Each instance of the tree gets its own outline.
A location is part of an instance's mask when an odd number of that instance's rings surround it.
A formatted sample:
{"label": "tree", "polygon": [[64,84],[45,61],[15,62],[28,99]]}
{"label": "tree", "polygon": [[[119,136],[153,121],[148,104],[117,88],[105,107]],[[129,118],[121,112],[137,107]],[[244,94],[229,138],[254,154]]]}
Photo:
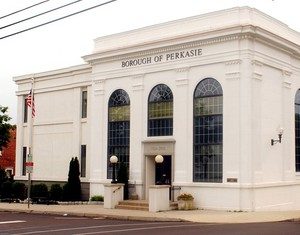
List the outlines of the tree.
{"label": "tree", "polygon": [[81,200],[81,184],[80,179],[79,162],[77,157],[73,158],[72,158],[69,165],[68,181],[66,184],[63,188],[63,194],[64,200],[76,201]]}
{"label": "tree", "polygon": [[5,107],[0,105],[0,152],[2,149],[2,147],[7,147],[8,143],[9,143],[10,135],[10,130],[12,126],[9,123],[9,121],[12,119],[6,113],[8,109],[8,107]]}

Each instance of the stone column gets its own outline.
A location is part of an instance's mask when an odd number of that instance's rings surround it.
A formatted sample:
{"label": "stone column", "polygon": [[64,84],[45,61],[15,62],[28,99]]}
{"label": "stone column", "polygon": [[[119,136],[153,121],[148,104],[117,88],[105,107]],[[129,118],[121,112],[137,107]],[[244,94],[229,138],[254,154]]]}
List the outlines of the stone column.
{"label": "stone column", "polygon": [[117,206],[119,202],[123,200],[124,196],[123,194],[124,190],[123,191],[124,185],[125,184],[118,183],[116,184],[104,184],[104,208],[113,209]]}
{"label": "stone column", "polygon": [[149,188],[149,211],[151,212],[155,212],[169,210],[169,187],[171,186],[167,185],[151,185]]}

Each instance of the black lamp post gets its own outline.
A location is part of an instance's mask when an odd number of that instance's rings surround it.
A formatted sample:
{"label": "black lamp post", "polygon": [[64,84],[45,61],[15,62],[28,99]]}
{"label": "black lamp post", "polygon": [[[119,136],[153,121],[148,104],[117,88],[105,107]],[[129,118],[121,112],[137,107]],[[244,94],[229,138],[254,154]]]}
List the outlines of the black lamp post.
{"label": "black lamp post", "polygon": [[117,156],[113,155],[110,157],[110,163],[112,164],[113,170],[112,175],[112,179],[111,183],[117,183],[116,179],[116,175],[115,170],[116,170],[115,168],[118,161],[118,160]]}

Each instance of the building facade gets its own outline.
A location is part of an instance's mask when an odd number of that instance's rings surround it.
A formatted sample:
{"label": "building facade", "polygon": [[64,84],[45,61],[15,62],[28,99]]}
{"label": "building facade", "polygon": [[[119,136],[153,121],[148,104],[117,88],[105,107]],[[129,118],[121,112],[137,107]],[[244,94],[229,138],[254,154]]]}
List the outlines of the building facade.
{"label": "building facade", "polygon": [[9,177],[13,176],[15,173],[15,167],[16,149],[16,128],[12,128],[14,129],[10,129],[10,138],[7,147],[2,147],[0,150],[1,151],[0,156],[0,168],[4,169]]}
{"label": "building facade", "polygon": [[[81,164],[81,180],[89,187],[89,196],[103,194],[104,184],[110,182],[112,169],[108,159],[114,155],[129,168],[130,192],[138,194],[140,199],[147,199],[150,185],[158,183],[170,184],[176,192],[189,192],[194,196],[197,207],[207,209],[256,211],[261,210],[287,210],[300,209],[300,136],[299,128],[300,82],[300,34],[277,20],[255,9],[247,7],[241,7],[211,13],[165,23],[95,39],[94,51],[83,58],[86,64],[58,70],[22,76],[13,78],[18,86],[18,123],[16,176],[19,180],[26,179],[24,168],[29,140],[28,114],[25,103],[25,96],[29,93],[31,81],[33,77],[36,115],[33,120],[33,156],[34,166],[33,181],[63,181],[67,180],[68,164],[72,157],[79,157]],[[155,163],[155,155],[161,155],[165,158],[162,164]],[[271,139],[275,140],[271,146]]]}

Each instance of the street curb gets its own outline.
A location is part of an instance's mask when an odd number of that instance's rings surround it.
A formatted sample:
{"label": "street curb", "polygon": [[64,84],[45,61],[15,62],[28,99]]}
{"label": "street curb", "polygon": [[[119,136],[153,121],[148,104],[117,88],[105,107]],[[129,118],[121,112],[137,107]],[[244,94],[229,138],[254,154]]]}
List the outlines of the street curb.
{"label": "street curb", "polygon": [[16,212],[20,213],[37,214],[52,215],[65,216],[69,216],[86,217],[93,218],[114,219],[122,220],[135,221],[141,221],[162,222],[186,222],[189,220],[186,220],[178,218],[158,217],[137,216],[133,216],[127,215],[128,216],[120,215],[101,214],[91,213],[70,212],[50,211],[43,211],[28,209],[29,210],[19,209],[18,210],[12,209],[0,209],[1,212]]}

